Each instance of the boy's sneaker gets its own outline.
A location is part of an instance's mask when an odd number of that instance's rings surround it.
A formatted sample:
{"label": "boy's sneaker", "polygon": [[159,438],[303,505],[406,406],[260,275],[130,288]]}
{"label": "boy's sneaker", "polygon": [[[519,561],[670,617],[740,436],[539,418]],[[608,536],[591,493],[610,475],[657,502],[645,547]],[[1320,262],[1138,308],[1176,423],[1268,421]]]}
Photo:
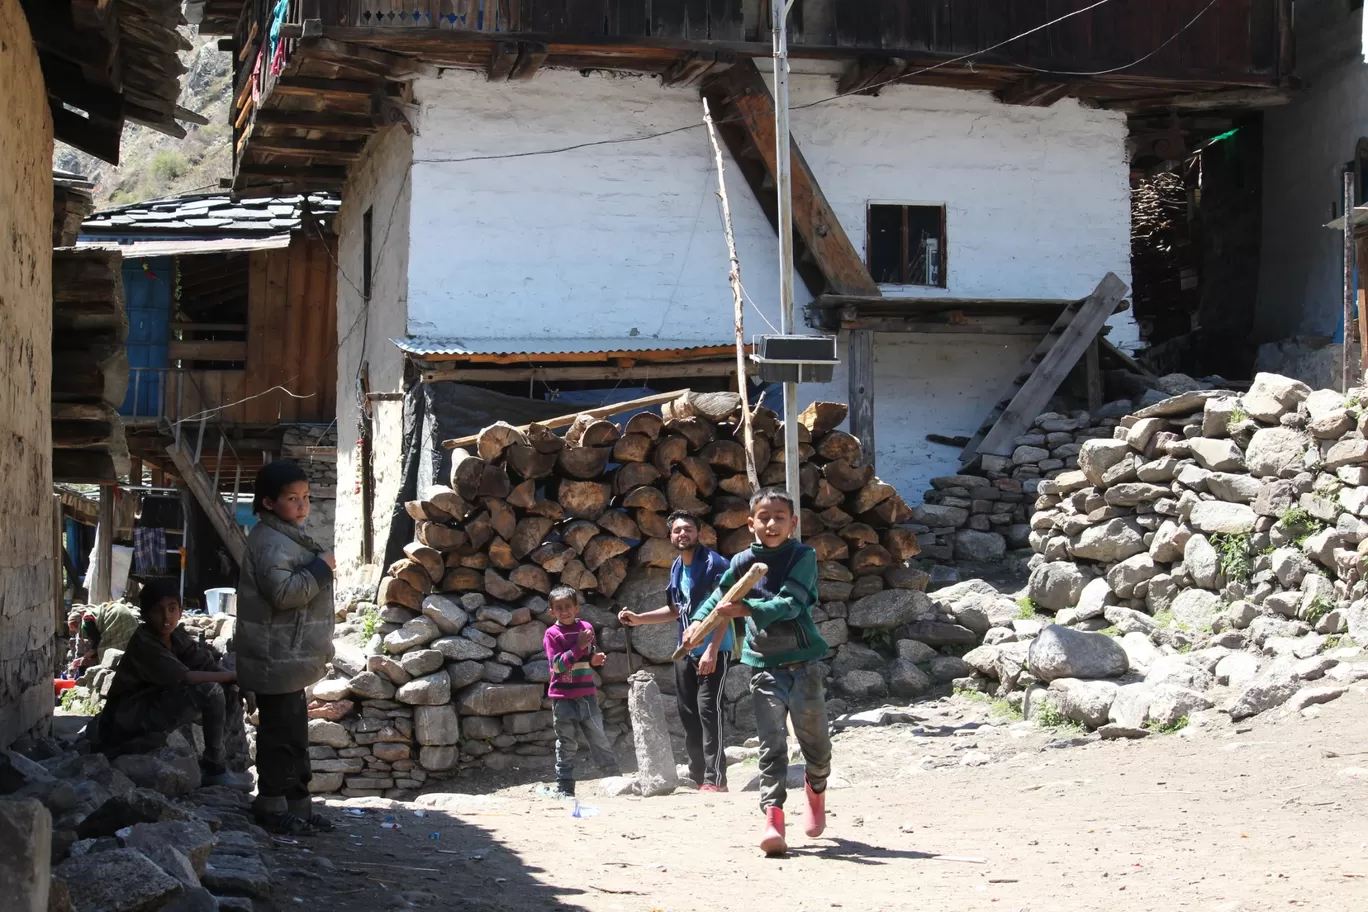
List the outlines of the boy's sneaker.
{"label": "boy's sneaker", "polygon": [[724,793],[728,792],[728,788],[724,785],[709,784],[705,784],[699,787],[698,791],[702,793]]}
{"label": "boy's sneaker", "polygon": [[556,786],[556,798],[575,798],[575,782],[572,780],[558,780]]}

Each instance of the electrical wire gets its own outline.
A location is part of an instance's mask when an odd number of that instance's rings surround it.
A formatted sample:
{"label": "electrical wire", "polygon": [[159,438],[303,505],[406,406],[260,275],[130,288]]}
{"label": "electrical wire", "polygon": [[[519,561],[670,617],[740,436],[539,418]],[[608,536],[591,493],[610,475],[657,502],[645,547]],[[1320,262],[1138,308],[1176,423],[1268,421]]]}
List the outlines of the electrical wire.
{"label": "electrical wire", "polygon": [[1215,6],[1218,0],[1211,0],[1208,4],[1193,17],[1188,23],[1153,50],[1128,64],[1109,69],[1094,71],[1069,71],[1042,69],[1019,63],[1013,65],[1041,74],[1069,76],[1093,76],[1108,75],[1135,67],[1155,56],[1192,27],[1209,11]]}

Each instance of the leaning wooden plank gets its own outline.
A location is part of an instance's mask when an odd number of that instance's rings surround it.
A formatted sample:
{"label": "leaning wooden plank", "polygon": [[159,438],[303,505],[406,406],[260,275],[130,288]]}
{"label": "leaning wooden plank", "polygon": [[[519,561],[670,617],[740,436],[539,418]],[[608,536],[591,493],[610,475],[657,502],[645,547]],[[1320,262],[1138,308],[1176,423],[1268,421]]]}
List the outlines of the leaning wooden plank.
{"label": "leaning wooden plank", "polygon": [[[627,411],[643,408],[668,402],[688,394],[689,390],[678,391],[656,394],[638,399],[583,411],[547,420],[535,422],[543,427],[552,429],[569,426],[581,415],[586,415],[596,418],[604,418]],[[442,441],[444,449],[452,449],[477,445],[479,434]],[[525,434],[529,426],[525,425],[516,429]]]}
{"label": "leaning wooden plank", "polygon": [[1022,435],[1047,404],[1067,375],[1077,363],[1129,289],[1114,273],[1109,273],[1083,303],[1074,318],[1039,364],[1005,411],[977,448],[978,454],[1011,455],[1015,438]]}
{"label": "leaning wooden plank", "polygon": [[[705,618],[691,636],[687,630],[683,641],[672,657],[672,661],[682,658],[707,640],[711,634],[730,621],[727,617],[714,611]],[[757,563],[752,565],[746,573],[730,587],[718,604],[724,604],[744,598],[749,592],[768,572],[768,566],[762,563]]]}
{"label": "leaning wooden plank", "polygon": [[1101,351],[1120,362],[1128,369],[1138,374],[1147,381],[1157,381],[1158,377],[1128,354],[1120,349],[1113,343],[1105,337],[1099,337],[1098,341]]}
{"label": "leaning wooden plank", "polygon": [[183,481],[200,504],[233,560],[241,567],[245,556],[246,537],[216,492],[212,490],[210,482],[202,467],[192,461],[190,456],[180,444],[172,442],[166,450],[174,463]]}

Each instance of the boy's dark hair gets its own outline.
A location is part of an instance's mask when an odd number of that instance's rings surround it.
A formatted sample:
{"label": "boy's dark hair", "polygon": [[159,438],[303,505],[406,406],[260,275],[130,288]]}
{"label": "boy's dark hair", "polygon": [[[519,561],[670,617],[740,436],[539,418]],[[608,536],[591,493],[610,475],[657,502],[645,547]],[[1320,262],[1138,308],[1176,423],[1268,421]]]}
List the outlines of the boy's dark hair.
{"label": "boy's dark hair", "polygon": [[676,510],[668,515],[667,520],[667,528],[672,530],[674,523],[678,520],[684,520],[690,523],[696,531],[700,530],[700,524],[697,516],[687,511],[681,510]]}
{"label": "boy's dark hair", "polygon": [[267,464],[257,473],[252,508],[254,514],[260,514],[263,510],[263,500],[268,498],[273,500],[279,497],[284,487],[289,484],[308,481],[308,476],[295,461],[282,459]]}
{"label": "boy's dark hair", "polygon": [[579,594],[577,590],[569,586],[560,586],[555,588],[549,593],[548,600],[548,604],[563,600],[568,600],[579,605]]}
{"label": "boy's dark hair", "polygon": [[178,582],[168,579],[152,579],[143,584],[138,600],[139,609],[144,616],[163,599],[169,597],[177,598],[178,603],[180,596]]}
{"label": "boy's dark hair", "polygon": [[785,490],[777,488],[765,488],[752,495],[749,504],[749,510],[752,515],[760,505],[770,502],[779,502],[785,504],[791,514],[796,514],[796,507],[793,499]]}

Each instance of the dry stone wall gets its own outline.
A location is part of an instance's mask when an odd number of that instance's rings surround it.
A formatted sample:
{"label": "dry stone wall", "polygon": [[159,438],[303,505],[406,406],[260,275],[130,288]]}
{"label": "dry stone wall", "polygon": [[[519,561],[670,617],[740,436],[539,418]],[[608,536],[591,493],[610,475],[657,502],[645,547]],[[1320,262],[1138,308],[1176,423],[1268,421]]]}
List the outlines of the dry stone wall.
{"label": "dry stone wall", "polygon": [[982,646],[963,658],[975,670],[960,685],[1021,700],[1028,714],[1046,704],[1075,721],[1122,737],[1175,726],[1192,713],[1217,707],[1237,720],[1291,701],[1297,709],[1340,695],[1348,682],[1368,677],[1359,644],[1368,644],[1368,470],[1368,390],[1315,390],[1286,377],[1260,373],[1246,394],[1195,390],[1118,418],[1109,436],[1086,439],[1076,452],[1077,468],[1062,468],[1037,482],[1031,522],[1032,570],[1020,616],[992,626]]}

